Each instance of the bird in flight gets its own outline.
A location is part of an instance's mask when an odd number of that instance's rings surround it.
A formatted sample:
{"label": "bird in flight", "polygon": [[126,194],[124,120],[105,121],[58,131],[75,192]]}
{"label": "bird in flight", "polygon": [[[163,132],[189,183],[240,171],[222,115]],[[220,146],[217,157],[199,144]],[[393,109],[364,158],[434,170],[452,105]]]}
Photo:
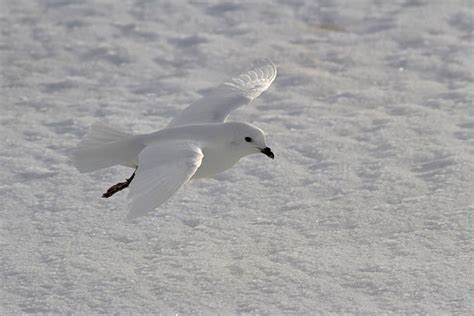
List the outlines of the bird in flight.
{"label": "bird in flight", "polygon": [[141,216],[153,210],[170,198],[176,191],[191,179],[212,177],[232,167],[244,156],[261,153],[274,160],[273,151],[267,146],[264,132],[260,128],[245,122],[226,122],[229,114],[241,106],[249,104],[270,86],[276,77],[277,69],[270,60],[264,59],[254,63],[248,70],[212,89],[205,95],[187,107],[173,119],[164,129],[148,134],[132,135],[110,127],[102,123],[97,123],[93,125],[74,151],[72,159],[75,166],[81,172],[88,172],[117,165],[132,167],[134,171],[131,177],[110,187],[102,196],[107,198],[128,187],[130,191],[128,196],[129,212],[127,217],[131,219]]}

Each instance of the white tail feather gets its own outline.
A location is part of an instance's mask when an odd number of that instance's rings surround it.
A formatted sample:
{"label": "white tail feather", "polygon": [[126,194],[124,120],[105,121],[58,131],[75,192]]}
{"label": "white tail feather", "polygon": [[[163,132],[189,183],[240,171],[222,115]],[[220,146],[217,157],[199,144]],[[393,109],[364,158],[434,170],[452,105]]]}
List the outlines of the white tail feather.
{"label": "white tail feather", "polygon": [[73,163],[80,172],[87,172],[109,167],[116,165],[123,165],[132,167],[136,167],[138,154],[145,146],[140,142],[136,136],[128,134],[108,126],[99,122],[93,125],[74,151],[72,159]]}

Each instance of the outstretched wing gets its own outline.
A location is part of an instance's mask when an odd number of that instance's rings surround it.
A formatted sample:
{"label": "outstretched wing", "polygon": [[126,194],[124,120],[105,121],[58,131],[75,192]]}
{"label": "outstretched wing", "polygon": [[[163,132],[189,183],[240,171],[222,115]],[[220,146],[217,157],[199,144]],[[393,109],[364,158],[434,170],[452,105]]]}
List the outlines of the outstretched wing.
{"label": "outstretched wing", "polygon": [[169,198],[185,183],[192,177],[201,164],[203,156],[201,149],[195,144],[187,142],[174,143],[155,144],[145,147],[138,156],[138,167],[135,177],[131,183],[129,195],[129,213],[127,217],[131,219],[141,216],[153,210]]}
{"label": "outstretched wing", "polygon": [[167,127],[206,123],[220,123],[224,122],[229,114],[236,109],[249,103],[263,92],[267,90],[277,75],[277,70],[274,64],[268,59],[264,59],[254,63],[254,64],[249,70],[211,90],[208,94],[191,104],[169,123]]}

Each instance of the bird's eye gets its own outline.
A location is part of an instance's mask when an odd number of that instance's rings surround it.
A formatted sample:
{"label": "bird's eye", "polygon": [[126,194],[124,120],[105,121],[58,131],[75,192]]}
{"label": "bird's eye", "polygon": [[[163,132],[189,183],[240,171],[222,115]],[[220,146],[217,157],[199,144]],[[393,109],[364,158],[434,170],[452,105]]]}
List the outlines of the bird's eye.
{"label": "bird's eye", "polygon": [[246,137],[244,138],[246,142],[252,142],[252,138],[250,137]]}

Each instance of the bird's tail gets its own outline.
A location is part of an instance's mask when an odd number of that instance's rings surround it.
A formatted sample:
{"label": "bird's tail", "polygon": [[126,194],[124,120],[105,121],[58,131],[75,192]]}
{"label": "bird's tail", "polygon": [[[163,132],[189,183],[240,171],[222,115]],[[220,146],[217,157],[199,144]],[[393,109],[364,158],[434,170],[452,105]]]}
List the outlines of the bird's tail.
{"label": "bird's tail", "polygon": [[137,137],[133,135],[125,133],[114,128],[108,126],[100,122],[98,122],[93,125],[74,151],[72,157],[73,163],[80,172],[87,172],[109,167],[116,165],[123,165],[132,167],[136,167],[138,154],[144,147]]}

